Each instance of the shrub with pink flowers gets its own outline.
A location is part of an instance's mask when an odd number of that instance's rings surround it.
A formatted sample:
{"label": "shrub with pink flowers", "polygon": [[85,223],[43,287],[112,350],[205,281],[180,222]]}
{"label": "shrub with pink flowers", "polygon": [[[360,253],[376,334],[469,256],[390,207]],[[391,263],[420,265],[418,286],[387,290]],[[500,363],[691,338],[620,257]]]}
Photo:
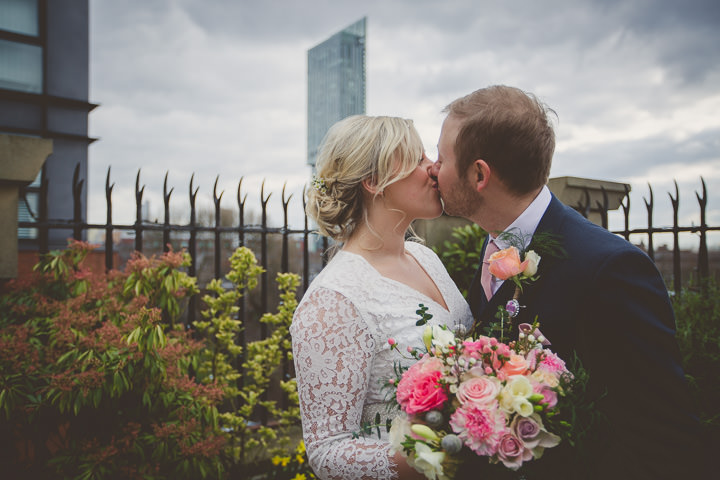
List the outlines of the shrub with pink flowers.
{"label": "shrub with pink flowers", "polygon": [[181,311],[183,298],[197,291],[195,280],[183,272],[190,256],[176,251],[151,259],[136,254],[124,272],[92,273],[83,267],[82,261],[92,247],[84,242],[72,242],[65,251],[52,252],[38,264],[34,278],[6,283],[0,302],[0,451],[3,478],[134,478],[153,479],[176,478],[219,478],[224,466],[217,460],[227,441],[217,428],[218,406],[224,391],[213,383],[197,383],[190,374],[190,367],[203,345],[181,329],[170,327]]}

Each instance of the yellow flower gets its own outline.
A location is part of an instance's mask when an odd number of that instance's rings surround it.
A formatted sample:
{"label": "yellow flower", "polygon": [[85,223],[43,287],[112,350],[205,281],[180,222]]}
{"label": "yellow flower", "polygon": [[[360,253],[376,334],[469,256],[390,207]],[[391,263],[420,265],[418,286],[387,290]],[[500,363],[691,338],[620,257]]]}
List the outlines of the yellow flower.
{"label": "yellow flower", "polygon": [[290,457],[288,456],[286,457],[282,457],[281,459],[281,463],[282,467],[283,467],[287,466],[290,461]]}
{"label": "yellow flower", "polygon": [[301,440],[298,444],[296,450],[298,454],[304,454],[306,450],[305,451],[305,446],[304,441]]}
{"label": "yellow flower", "polygon": [[298,454],[297,456],[296,454],[296,460],[299,464],[303,464],[304,462],[304,457],[302,455]]}
{"label": "yellow flower", "polygon": [[271,460],[273,465],[275,465],[276,466],[280,464],[282,460],[281,457],[277,456],[273,456]]}
{"label": "yellow flower", "polygon": [[306,480],[306,478],[307,478],[305,474],[298,473],[290,480]]}

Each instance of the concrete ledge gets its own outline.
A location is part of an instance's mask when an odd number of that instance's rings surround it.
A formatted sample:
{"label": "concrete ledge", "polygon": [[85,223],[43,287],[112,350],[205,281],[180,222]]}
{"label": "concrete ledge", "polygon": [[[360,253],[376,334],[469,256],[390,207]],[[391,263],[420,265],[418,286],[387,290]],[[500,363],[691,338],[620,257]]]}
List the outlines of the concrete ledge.
{"label": "concrete ledge", "polygon": [[52,140],[39,138],[0,134],[0,180],[4,183],[14,183],[18,186],[23,186],[35,180],[46,159],[53,151]]}
{"label": "concrete ledge", "polygon": [[18,270],[18,199],[20,188],[35,180],[48,156],[52,153],[52,141],[48,139],[0,134],[0,279],[16,278]]}

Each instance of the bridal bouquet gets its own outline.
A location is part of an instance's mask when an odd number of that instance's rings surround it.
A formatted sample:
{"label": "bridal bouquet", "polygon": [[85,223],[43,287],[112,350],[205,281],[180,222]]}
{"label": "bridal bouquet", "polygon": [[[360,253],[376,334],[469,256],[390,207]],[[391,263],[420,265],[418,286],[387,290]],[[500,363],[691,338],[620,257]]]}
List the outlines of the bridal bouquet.
{"label": "bridal bouquet", "polygon": [[[500,463],[515,471],[526,461],[541,458],[545,449],[559,445],[560,437],[546,428],[545,422],[558,413],[558,402],[565,393],[563,387],[572,377],[563,360],[545,347],[549,344],[537,328],[538,324],[520,324],[518,340],[506,344],[487,336],[464,339],[442,326],[425,326],[423,338],[426,351],[407,350],[418,361],[389,382],[402,413],[393,420],[390,430],[390,439],[393,449],[407,455],[408,463],[431,479],[450,479],[462,459],[462,450],[468,449],[478,456],[486,456],[491,463]],[[390,346],[397,349],[396,341],[389,339]]]}

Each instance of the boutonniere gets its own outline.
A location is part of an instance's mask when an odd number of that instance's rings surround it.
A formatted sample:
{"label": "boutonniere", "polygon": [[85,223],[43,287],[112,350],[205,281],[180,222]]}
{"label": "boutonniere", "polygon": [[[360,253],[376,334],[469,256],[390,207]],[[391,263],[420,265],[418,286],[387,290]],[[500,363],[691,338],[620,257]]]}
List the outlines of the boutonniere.
{"label": "boutonniere", "polygon": [[492,275],[501,280],[510,280],[515,284],[517,289],[522,293],[523,285],[536,280],[541,257],[533,249],[523,253],[521,258],[521,253],[518,248],[513,245],[507,248],[496,252],[491,255],[488,260],[488,270]]}
{"label": "boutonniere", "polygon": [[553,256],[562,256],[563,250],[555,235],[540,233],[534,236],[532,240],[533,249],[526,250],[523,246],[529,243],[523,236],[510,232],[502,232],[497,237],[505,243],[512,245],[496,252],[488,258],[488,272],[501,281],[512,281],[515,285],[515,290],[512,298],[503,306],[499,306],[496,316],[499,322],[491,325],[486,329],[489,335],[492,332],[499,333],[499,339],[502,343],[505,339],[505,330],[512,329],[512,319],[518,316],[523,305],[521,305],[519,299],[524,287],[538,279],[541,259],[540,251]]}

